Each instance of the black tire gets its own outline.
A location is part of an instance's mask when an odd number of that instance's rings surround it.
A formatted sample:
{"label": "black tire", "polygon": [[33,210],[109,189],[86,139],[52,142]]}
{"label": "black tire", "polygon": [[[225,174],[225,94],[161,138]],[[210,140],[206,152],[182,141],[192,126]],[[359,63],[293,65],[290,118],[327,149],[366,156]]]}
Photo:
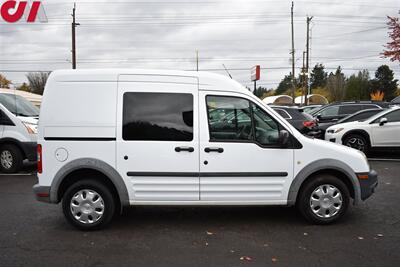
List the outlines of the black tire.
{"label": "black tire", "polygon": [[0,168],[1,172],[8,173],[14,173],[18,172],[21,168],[23,164],[23,155],[21,151],[17,146],[10,144],[6,144],[0,147]]}
{"label": "black tire", "polygon": [[[103,183],[90,179],[86,179],[77,182],[71,185],[66,191],[63,197],[62,202],[62,207],[64,215],[69,223],[70,223],[78,229],[88,231],[93,230],[97,230],[103,228],[108,225],[111,221],[114,215],[115,211],[115,200],[111,192]],[[93,222],[84,223],[75,218],[71,207],[71,203],[72,199],[77,193],[83,191],[81,190],[86,190],[97,193],[101,198],[103,202],[102,216],[96,221],[93,218]],[[88,215],[90,219],[91,215]]]}
{"label": "black tire", "polygon": [[369,150],[369,144],[368,140],[364,136],[357,134],[351,134],[347,136],[346,136],[344,140],[343,141],[343,145],[345,145],[361,151],[365,154],[367,154]]}
{"label": "black tire", "polygon": [[[348,208],[350,200],[350,195],[349,190],[345,184],[341,180],[336,177],[329,175],[324,174],[312,177],[303,185],[299,193],[297,200],[296,205],[299,211],[305,219],[314,224],[330,224],[335,222],[341,219],[345,214]],[[324,215],[317,215],[316,212],[324,213],[326,207],[318,208],[318,206],[314,206],[314,212],[311,203],[312,205],[311,197],[313,196],[314,200],[317,196],[314,192],[320,185],[323,189],[325,184],[327,187],[328,185],[332,186],[338,190],[341,195],[341,200],[342,200],[340,208],[335,215],[333,212],[331,217],[320,217]],[[329,201],[330,196],[323,196],[325,201],[325,197]],[[338,203],[333,205],[339,205]],[[333,187],[329,187],[330,189]],[[327,214],[324,216],[328,216]]]}

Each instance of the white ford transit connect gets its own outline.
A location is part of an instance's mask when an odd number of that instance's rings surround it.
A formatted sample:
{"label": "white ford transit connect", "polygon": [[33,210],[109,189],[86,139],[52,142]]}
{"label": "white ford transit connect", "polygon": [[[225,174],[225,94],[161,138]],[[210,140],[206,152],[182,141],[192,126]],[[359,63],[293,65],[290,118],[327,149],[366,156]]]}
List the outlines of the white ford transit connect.
{"label": "white ford transit connect", "polygon": [[38,134],[38,183],[33,189],[38,200],[53,203],[62,202],[64,214],[68,221],[80,229],[96,229],[104,226],[112,220],[113,214],[130,205],[272,205],[297,206],[302,214],[313,223],[326,224],[336,221],[344,215],[352,198],[356,204],[370,196],[377,185],[377,173],[371,170],[363,153],[348,147],[306,137],[301,134],[284,119],[238,83],[224,76],[203,72],[113,69],[109,70],[65,70],[52,72],[47,82],[41,107]]}

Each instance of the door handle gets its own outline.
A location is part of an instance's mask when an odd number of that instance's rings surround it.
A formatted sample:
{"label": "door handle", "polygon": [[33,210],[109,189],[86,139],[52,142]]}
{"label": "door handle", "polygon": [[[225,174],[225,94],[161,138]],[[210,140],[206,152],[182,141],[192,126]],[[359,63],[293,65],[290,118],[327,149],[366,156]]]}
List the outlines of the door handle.
{"label": "door handle", "polygon": [[194,150],[194,148],[192,147],[175,147],[175,151],[178,152],[185,151],[189,152],[193,152]]}
{"label": "door handle", "polygon": [[211,147],[207,147],[203,150],[207,153],[214,152],[223,153],[224,149],[223,148]]}

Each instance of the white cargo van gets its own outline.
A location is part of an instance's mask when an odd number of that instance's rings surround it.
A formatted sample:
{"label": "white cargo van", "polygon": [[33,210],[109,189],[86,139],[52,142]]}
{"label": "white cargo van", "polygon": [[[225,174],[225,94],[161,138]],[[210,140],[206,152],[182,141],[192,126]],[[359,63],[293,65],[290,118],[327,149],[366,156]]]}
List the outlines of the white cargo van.
{"label": "white cargo van", "polygon": [[21,96],[9,93],[0,93],[0,172],[7,173],[14,173],[19,171],[23,165],[24,160],[34,163],[36,160],[36,154],[37,126],[39,113],[39,109],[30,102]]}
{"label": "white cargo van", "polygon": [[38,183],[33,189],[39,201],[62,203],[64,214],[68,221],[80,229],[93,229],[102,227],[109,223],[115,213],[130,205],[269,205],[296,206],[311,223],[328,224],[344,216],[351,199],[356,204],[370,196],[377,185],[377,173],[371,170],[363,153],[348,147],[305,137],[275,112],[240,84],[224,76],[202,72],[113,69],[109,70],[65,70],[52,72],[47,82],[41,108],[38,132]]}

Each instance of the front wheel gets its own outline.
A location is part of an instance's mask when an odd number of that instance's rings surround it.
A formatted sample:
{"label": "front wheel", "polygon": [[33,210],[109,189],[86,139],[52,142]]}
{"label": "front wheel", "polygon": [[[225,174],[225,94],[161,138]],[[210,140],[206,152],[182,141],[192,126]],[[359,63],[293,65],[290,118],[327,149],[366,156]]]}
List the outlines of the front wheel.
{"label": "front wheel", "polygon": [[349,147],[356,149],[365,153],[366,155],[369,149],[369,145],[368,142],[366,138],[360,135],[356,134],[351,134],[345,138],[343,142],[343,144]]}
{"label": "front wheel", "polygon": [[348,208],[350,199],[350,194],[348,188],[342,181],[335,177],[330,175],[319,175],[311,178],[304,186],[299,194],[297,206],[301,214],[310,222],[316,224],[329,224],[339,220],[344,216]]}
{"label": "front wheel", "polygon": [[105,185],[94,180],[83,180],[78,182],[77,182],[70,186],[65,193],[62,202],[63,212],[67,220],[74,226],[82,230],[94,230],[102,228],[109,224],[115,212],[115,202],[111,192]]}
{"label": "front wheel", "polygon": [[5,144],[7,145],[3,145],[0,149],[0,170],[5,173],[15,173],[19,171],[22,167],[23,163],[23,156],[20,149],[14,145],[10,144]]}

